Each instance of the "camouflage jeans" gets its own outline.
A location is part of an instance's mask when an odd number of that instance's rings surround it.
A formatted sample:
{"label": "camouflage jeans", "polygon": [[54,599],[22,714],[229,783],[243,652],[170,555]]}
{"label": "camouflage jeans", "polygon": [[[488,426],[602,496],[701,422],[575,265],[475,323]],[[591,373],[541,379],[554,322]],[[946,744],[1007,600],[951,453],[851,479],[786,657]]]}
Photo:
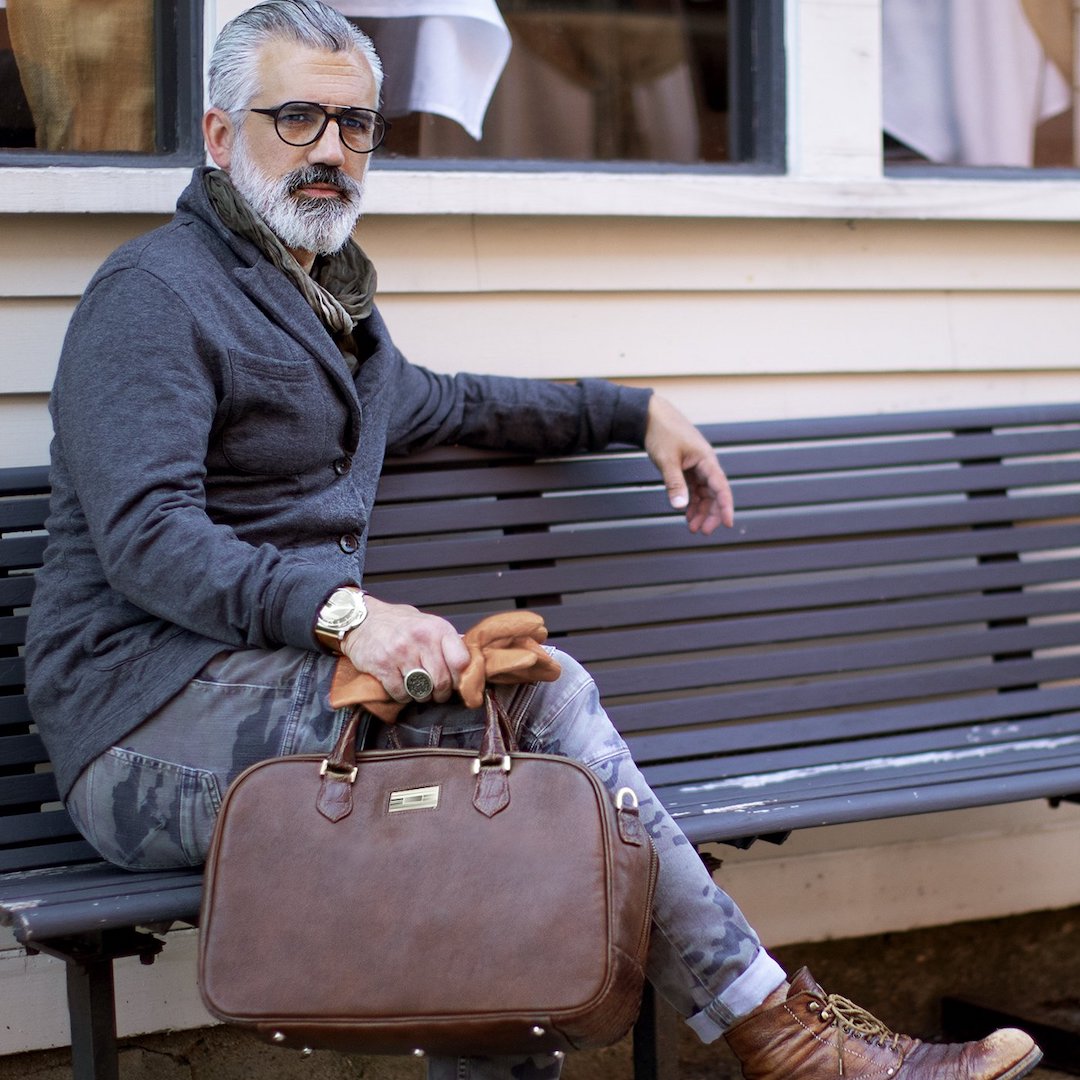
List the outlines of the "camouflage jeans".
{"label": "camouflage jeans", "polygon": [[[274,652],[244,651],[218,655],[178,697],[85,769],[68,798],[76,824],[105,857],[132,870],[199,864],[205,857],[213,824],[225,787],[242,769],[257,761],[284,754],[325,752],[333,745],[344,722],[344,713],[332,711],[326,700],[335,659],[288,648]],[[572,658],[560,653],[563,675],[555,682],[499,690],[523,750],[564,754],[589,766],[611,792],[627,784],[637,792],[644,822],[657,850],[660,865],[648,977],[706,1043],[712,1041],[780,984],[784,976],[732,900],[713,881],[691,845],[650,790],[602,708],[593,679]],[[461,706],[431,704],[407,709],[393,728],[377,725],[367,744],[478,747],[484,716]],[[428,1064],[428,1080],[556,1080],[561,1062],[544,1054],[525,1058],[431,1059]]]}

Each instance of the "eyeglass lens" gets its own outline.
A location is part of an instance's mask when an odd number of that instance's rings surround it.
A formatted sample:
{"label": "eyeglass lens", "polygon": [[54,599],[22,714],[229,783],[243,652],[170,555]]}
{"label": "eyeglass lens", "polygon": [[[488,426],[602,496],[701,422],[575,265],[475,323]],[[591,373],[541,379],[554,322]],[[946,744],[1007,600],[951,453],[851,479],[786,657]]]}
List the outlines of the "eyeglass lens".
{"label": "eyeglass lens", "polygon": [[340,131],[340,137],[347,147],[358,152],[370,152],[380,144],[385,134],[385,125],[381,116],[376,111],[361,109],[346,109],[333,115],[320,105],[304,102],[292,102],[284,105],[278,110],[275,120],[276,129],[280,138],[287,143],[298,146],[307,145],[321,137],[330,118],[336,120]]}

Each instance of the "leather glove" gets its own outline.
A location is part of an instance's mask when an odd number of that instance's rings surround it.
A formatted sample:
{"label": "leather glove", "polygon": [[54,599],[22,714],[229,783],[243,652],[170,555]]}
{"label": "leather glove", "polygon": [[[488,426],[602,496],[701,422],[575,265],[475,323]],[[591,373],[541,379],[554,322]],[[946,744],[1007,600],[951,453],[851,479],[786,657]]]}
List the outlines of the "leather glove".
{"label": "leather glove", "polygon": [[[485,686],[555,681],[561,673],[561,667],[542,646],[547,637],[547,631],[541,616],[529,611],[521,610],[501,613],[483,619],[462,636],[471,657],[460,678],[458,691],[466,707],[476,709],[482,705]],[[369,673],[359,672],[344,654],[337,662],[329,695],[330,705],[335,709],[359,704],[385,723],[394,723],[405,705],[391,698],[379,680]]]}

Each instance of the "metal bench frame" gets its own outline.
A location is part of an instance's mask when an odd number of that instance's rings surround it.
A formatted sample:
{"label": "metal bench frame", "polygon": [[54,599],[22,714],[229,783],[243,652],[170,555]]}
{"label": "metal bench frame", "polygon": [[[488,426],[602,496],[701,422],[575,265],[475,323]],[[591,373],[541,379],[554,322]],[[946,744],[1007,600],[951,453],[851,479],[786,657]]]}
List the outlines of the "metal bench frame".
{"label": "metal bench frame", "polygon": [[[365,584],[376,595],[443,613],[462,628],[491,611],[527,606],[544,614],[554,642],[586,664],[646,776],[695,844],[781,842],[792,829],[1039,798],[1075,801],[1080,790],[1080,688],[1075,677],[1080,638],[1080,404],[715,425],[706,429],[735,485],[737,526],[708,538],[688,534],[643,454],[623,449],[551,461],[447,448],[387,465],[373,517]],[[104,865],[75,832],[57,797],[23,694],[25,615],[45,543],[46,469],[0,470],[0,917],[23,945],[66,959],[76,1080],[115,1080],[118,1074],[112,979],[113,958],[136,954],[149,963],[163,944],[155,928],[198,919],[199,872],[132,874]],[[638,1080],[671,1080],[676,1074],[669,1015],[649,997],[634,1036]]]}

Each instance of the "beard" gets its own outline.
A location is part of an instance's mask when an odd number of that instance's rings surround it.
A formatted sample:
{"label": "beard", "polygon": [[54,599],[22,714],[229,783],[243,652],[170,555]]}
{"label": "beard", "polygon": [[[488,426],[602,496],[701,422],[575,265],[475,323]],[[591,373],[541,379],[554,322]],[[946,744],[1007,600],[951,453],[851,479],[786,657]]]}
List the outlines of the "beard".
{"label": "beard", "polygon": [[[328,256],[340,250],[349,239],[362,213],[363,185],[339,169],[323,165],[310,165],[275,179],[262,172],[250,156],[241,128],[234,143],[229,175],[235,187],[286,248]],[[314,182],[336,186],[340,194],[336,197],[310,198],[295,194],[299,189]]]}

